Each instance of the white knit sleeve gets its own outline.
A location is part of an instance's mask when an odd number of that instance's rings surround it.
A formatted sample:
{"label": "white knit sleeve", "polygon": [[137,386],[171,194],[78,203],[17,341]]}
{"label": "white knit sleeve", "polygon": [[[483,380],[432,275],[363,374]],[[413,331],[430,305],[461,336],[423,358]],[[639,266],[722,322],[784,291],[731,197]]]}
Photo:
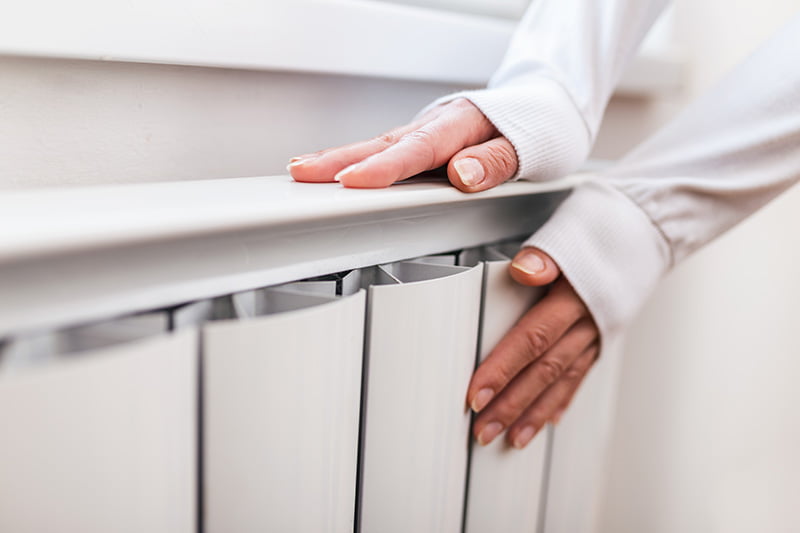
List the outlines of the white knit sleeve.
{"label": "white knit sleeve", "polygon": [[426,109],[462,96],[473,102],[514,146],[519,163],[518,171],[515,177],[540,181],[560,177],[577,169],[587,157],[592,146],[607,103],[621,75],[647,32],[668,0],[534,0],[518,26],[502,63],[490,81],[487,89],[457,93],[438,100]]}
{"label": "white knit sleeve", "polygon": [[593,183],[579,186],[549,221],[526,242],[551,254],[588,306],[604,335],[611,335],[626,326],[663,274],[674,264],[748,216],[800,179],[800,69],[796,68],[800,50],[800,16],[798,16],[710,92],[685,110],[681,115]]}

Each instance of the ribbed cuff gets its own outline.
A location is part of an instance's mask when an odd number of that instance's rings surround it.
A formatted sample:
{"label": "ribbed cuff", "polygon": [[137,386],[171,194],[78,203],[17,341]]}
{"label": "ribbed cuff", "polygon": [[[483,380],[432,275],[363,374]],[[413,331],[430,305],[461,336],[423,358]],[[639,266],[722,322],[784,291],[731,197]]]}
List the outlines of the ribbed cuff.
{"label": "ribbed cuff", "polygon": [[509,140],[516,150],[519,167],[514,179],[524,179],[534,181],[546,181],[559,178],[576,170],[586,158],[591,148],[592,139],[582,116],[564,89],[555,81],[545,77],[537,77],[513,85],[452,94],[439,99],[422,110],[421,115],[436,106],[461,97],[468,99],[480,109],[503,136]]}
{"label": "ribbed cuff", "polygon": [[601,339],[614,337],[632,320],[656,285],[669,268],[671,259],[669,246],[661,233],[641,208],[609,183],[590,182],[579,185],[544,225],[522,245],[539,247],[554,259],[592,314],[601,332]]}

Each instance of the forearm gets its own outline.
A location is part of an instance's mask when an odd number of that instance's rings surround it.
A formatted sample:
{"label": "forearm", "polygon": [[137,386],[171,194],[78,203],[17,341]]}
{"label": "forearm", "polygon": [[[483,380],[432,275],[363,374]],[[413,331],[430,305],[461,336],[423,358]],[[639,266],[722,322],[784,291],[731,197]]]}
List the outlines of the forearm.
{"label": "forearm", "polygon": [[674,262],[678,262],[761,207],[796,182],[800,174],[800,71],[797,67],[797,59],[800,55],[800,15],[780,31],[708,93],[690,106],[671,123],[621,161],[607,176],[619,190],[631,198],[652,220],[667,240]]}
{"label": "forearm", "polygon": [[749,215],[799,180],[800,166],[800,73],[793,64],[800,53],[800,18],[799,16],[710,92],[595,182],[578,188],[551,220],[526,243],[541,248],[553,256],[587,304],[605,335],[626,325],[660,278],[673,265]]}

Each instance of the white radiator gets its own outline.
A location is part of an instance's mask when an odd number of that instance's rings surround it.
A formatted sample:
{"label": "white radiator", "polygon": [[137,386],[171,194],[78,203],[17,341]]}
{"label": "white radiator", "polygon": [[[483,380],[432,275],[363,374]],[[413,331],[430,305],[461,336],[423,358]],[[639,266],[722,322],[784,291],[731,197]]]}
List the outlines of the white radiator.
{"label": "white radiator", "polygon": [[[0,252],[0,424],[0,531],[163,532],[509,532],[569,531],[584,513],[569,507],[564,528],[545,509],[566,499],[547,489],[553,431],[543,431],[524,452],[512,450],[501,439],[487,448],[472,446],[464,393],[475,365],[538,296],[538,291],[516,286],[505,271],[517,244],[487,245],[532,232],[565,194],[556,189],[570,185],[509,184],[480,195],[465,195],[441,183],[406,184],[383,191],[345,191],[337,185],[303,185],[281,178],[243,179],[12,193],[0,198],[6,224]],[[46,216],[63,224],[39,223]]]}

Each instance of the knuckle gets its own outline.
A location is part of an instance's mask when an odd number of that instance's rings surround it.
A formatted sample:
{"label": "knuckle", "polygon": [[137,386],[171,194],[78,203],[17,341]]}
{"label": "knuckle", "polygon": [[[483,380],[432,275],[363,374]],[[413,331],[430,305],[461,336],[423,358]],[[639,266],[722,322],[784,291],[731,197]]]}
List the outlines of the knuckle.
{"label": "knuckle", "polygon": [[570,381],[575,381],[580,380],[583,376],[586,369],[580,367],[572,366],[564,372],[564,378]]}
{"label": "knuckle", "polygon": [[387,147],[395,143],[397,139],[396,135],[392,132],[387,132],[378,136],[374,139],[377,143]]}
{"label": "knuckle", "polygon": [[554,382],[562,376],[565,372],[564,364],[560,361],[554,358],[542,358],[536,365],[539,374],[543,382],[548,385]]}
{"label": "knuckle", "polygon": [[435,136],[430,132],[424,129],[420,129],[406,134],[401,138],[401,142],[409,144],[415,147],[415,149],[419,151],[419,156],[425,160],[429,161],[428,166],[433,166],[434,161],[436,161]]}
{"label": "knuckle", "polygon": [[471,110],[476,109],[474,105],[467,99],[462,97],[454,100],[450,102],[449,106],[457,110]]}
{"label": "knuckle", "polygon": [[539,326],[534,326],[536,327],[525,328],[523,337],[526,344],[527,352],[528,355],[531,360],[536,358],[547,350],[552,344],[551,334],[545,329]]}
{"label": "knuckle", "polygon": [[515,151],[504,144],[495,144],[487,154],[487,165],[498,174],[508,177],[512,176],[516,171],[518,165]]}
{"label": "knuckle", "polygon": [[408,133],[403,136],[402,140],[406,142],[425,144],[432,144],[433,140],[433,135],[428,131],[423,129],[419,129]]}

